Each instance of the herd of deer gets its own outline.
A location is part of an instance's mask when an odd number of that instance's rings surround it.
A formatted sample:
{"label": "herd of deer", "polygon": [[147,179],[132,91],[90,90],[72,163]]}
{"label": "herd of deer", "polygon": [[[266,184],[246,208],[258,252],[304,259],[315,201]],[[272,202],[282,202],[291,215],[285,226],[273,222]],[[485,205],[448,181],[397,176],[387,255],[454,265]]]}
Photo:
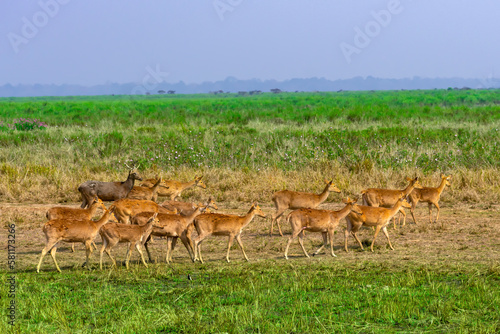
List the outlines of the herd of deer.
{"label": "herd of deer", "polygon": [[[177,239],[180,238],[193,262],[199,261],[203,263],[201,252],[201,242],[210,235],[228,236],[228,243],[226,259],[229,263],[229,252],[235,238],[248,262],[241,239],[242,229],[252,221],[255,216],[267,217],[258,205],[254,202],[247,214],[242,216],[230,214],[212,213],[210,209],[219,210],[216,204],[211,198],[205,203],[189,203],[174,200],[185,190],[193,186],[207,188],[199,176],[187,183],[159,178],[146,180],[139,186],[134,185],[136,180],[142,181],[137,172],[131,170],[125,182],[86,181],[78,187],[83,199],[82,208],[54,207],[48,210],[46,216],[49,221],[42,227],[46,238],[46,245],[43,249],[37,268],[38,273],[44,257],[49,251],[58,271],[61,272],[56,260],[56,246],[59,241],[73,243],[82,242],[86,249],[86,260],[83,266],[88,265],[90,255],[96,246],[93,242],[98,233],[102,239],[102,246],[100,252],[100,269],[104,251],[108,255],[115,267],[116,263],[110,251],[117,243],[129,243],[125,263],[128,270],[131,253],[134,247],[139,251],[143,265],[147,266],[142,250],[143,244],[151,262],[152,260],[148,245],[152,240],[152,236],[166,237],[167,241],[166,263],[170,263]],[[439,216],[439,199],[445,187],[450,185],[451,176],[442,175],[440,184],[437,188],[420,186],[417,176],[413,179],[407,178],[409,184],[405,189],[399,190],[370,188],[362,191],[363,206],[356,203],[358,199],[347,198],[343,200],[345,207],[338,211],[317,209],[327,198],[330,192],[341,192],[332,182],[325,180],[326,185],[323,191],[319,194],[283,190],[275,193],[272,198],[276,211],[271,220],[270,234],[272,235],[274,223],[278,226],[279,234],[283,236],[279,222],[286,210],[294,210],[285,217],[292,230],[284,254],[287,260],[290,243],[297,237],[305,256],[309,257],[303,245],[304,231],[322,233],[323,245],[312,254],[317,254],[330,243],[331,256],[335,256],[333,249],[333,235],[341,220],[345,218],[347,225],[345,232],[345,251],[348,252],[347,241],[351,233],[363,250],[364,248],[357,235],[360,227],[372,227],[376,230],[370,247],[372,252],[375,240],[381,229],[387,238],[390,248],[394,250],[386,228],[393,217],[396,229],[395,215],[399,212],[403,215],[403,227],[406,223],[406,214],[403,208],[410,208],[415,223],[414,209],[419,202],[427,202],[429,207],[429,219],[431,223],[432,205],[437,208],[436,223]],[[102,208],[104,213],[98,221],[91,220],[98,208]],[[156,202],[158,195],[170,198],[160,204]],[[103,201],[113,201],[108,210]],[[195,229],[198,235],[192,238]]]}

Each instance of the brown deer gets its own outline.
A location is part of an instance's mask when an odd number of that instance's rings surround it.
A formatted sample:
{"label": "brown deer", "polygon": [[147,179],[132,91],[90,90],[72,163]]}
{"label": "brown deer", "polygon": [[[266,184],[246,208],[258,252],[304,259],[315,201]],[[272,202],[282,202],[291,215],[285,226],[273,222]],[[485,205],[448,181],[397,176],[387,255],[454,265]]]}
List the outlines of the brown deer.
{"label": "brown deer", "polygon": [[278,220],[288,208],[294,210],[304,208],[316,208],[327,199],[329,194],[331,191],[340,193],[340,189],[333,185],[333,180],[329,181],[325,180],[326,185],[323,191],[319,194],[300,192],[285,190],[279,191],[273,194],[272,200],[276,208],[276,213],[272,217],[270,235],[272,235],[274,223],[275,222],[278,227],[280,236],[283,236],[280,225]]}
{"label": "brown deer", "polygon": [[201,252],[201,242],[207,237],[211,235],[217,235],[228,236],[228,246],[226,258],[227,262],[230,262],[229,257],[230,249],[235,238],[240,246],[246,260],[250,261],[245,253],[241,239],[241,233],[244,227],[248,225],[256,215],[262,217],[266,217],[258,204],[254,203],[246,215],[242,216],[226,214],[212,213],[205,213],[200,215],[194,219],[194,225],[199,235],[193,240],[195,257],[194,261],[198,260],[203,263]]}
{"label": "brown deer", "polygon": [[171,200],[167,200],[160,204],[162,206],[167,209],[172,210],[177,209],[180,214],[186,216],[191,214],[199,208],[201,207],[212,208],[215,210],[219,210],[214,200],[210,197],[206,204],[198,203],[198,204],[187,202],[175,201]]}
{"label": "brown deer", "polygon": [[345,250],[348,252],[347,244],[348,236],[351,233],[359,244],[362,250],[364,249],[359,239],[356,234],[362,226],[371,227],[375,227],[375,231],[372,243],[370,249],[373,253],[373,245],[378,234],[381,229],[387,238],[391,250],[394,250],[389,238],[387,230],[387,226],[389,223],[391,218],[396,215],[402,206],[410,209],[409,203],[405,199],[405,197],[401,195],[392,208],[373,207],[369,206],[358,205],[359,211],[363,214],[359,214],[352,212],[346,217],[347,225],[345,232]]}
{"label": "brown deer", "polygon": [[91,181],[87,181],[83,183],[78,187],[78,191],[81,193],[83,201],[81,207],[81,208],[85,208],[89,207],[96,196],[104,201],[114,201],[122,198],[126,198],[129,193],[133,188],[135,180],[142,180],[142,179],[137,172],[130,170],[127,180],[123,182],[113,182]]}
{"label": "brown deer", "polygon": [[[169,263],[172,261],[172,254],[178,238],[180,238],[187,250],[192,261],[194,261],[194,248],[191,234],[188,234],[188,227],[192,224],[194,219],[204,211],[208,207],[199,207],[188,216],[169,214],[159,214],[158,217],[159,223],[153,230],[151,234],[153,236],[167,237],[167,245],[166,262]],[[141,213],[134,217],[133,222],[140,225],[144,223],[144,217],[147,213]],[[152,260],[151,254],[148,245],[150,239],[148,238],[145,243],[145,247],[151,262]]]}
{"label": "brown deer", "polygon": [[[89,208],[85,209],[79,208],[55,207],[50,208],[47,212],[46,216],[48,220],[61,219],[67,219],[80,220],[82,219],[87,220],[91,220],[95,215],[98,208],[100,207],[104,210],[106,210],[106,207],[102,201],[96,196],[93,201]],[[72,252],[74,252],[74,242],[71,246]],[[96,250],[97,248],[93,240],[92,245]]]}
{"label": "brown deer", "polygon": [[161,185],[162,180],[161,176],[156,183],[151,187],[139,186],[134,186],[126,198],[135,199],[139,199],[157,201],[158,191]]}
{"label": "brown deer", "polygon": [[[181,192],[191,187],[196,186],[206,190],[206,186],[201,179],[202,179],[202,175],[198,177],[195,177],[193,181],[187,182],[183,182],[172,180],[164,180],[161,185],[157,195],[161,196],[165,196],[170,198],[170,200],[174,200],[176,197],[180,196]],[[145,186],[149,186],[154,185],[155,179],[147,179],[140,185]]]}
{"label": "brown deer", "polygon": [[439,203],[440,197],[446,186],[451,186],[450,179],[451,181],[451,175],[447,176],[443,174],[441,176],[441,181],[440,185],[436,188],[428,187],[423,187],[419,189],[415,189],[410,193],[409,198],[411,205],[411,213],[416,225],[416,220],[414,214],[414,210],[416,206],[419,202],[427,202],[429,210],[429,221],[431,224],[432,208],[433,204],[437,209],[437,213],[435,222],[437,223],[439,215],[440,210]]}
{"label": "brown deer", "polygon": [[125,198],[116,201],[112,204],[116,207],[114,214],[118,222],[125,224],[130,224],[131,217],[136,215],[142,212],[153,212],[175,214],[176,212],[166,209],[159,205],[155,202],[149,200],[145,200],[131,199]]}
{"label": "brown deer", "polygon": [[129,269],[129,262],[134,245],[141,257],[142,263],[147,267],[141,248],[141,246],[149,236],[153,230],[154,226],[158,224],[157,213],[153,213],[144,225],[140,226],[136,225],[127,225],[119,223],[109,223],[101,228],[100,233],[103,243],[100,253],[100,268],[102,271],[102,259],[104,250],[112,261],[114,267],[117,263],[111,254],[111,250],[116,244],[121,243],[128,242],[129,244],[127,251],[125,264],[127,269]]}
{"label": "brown deer", "polygon": [[73,242],[83,242],[86,248],[86,260],[83,266],[87,265],[88,266],[90,254],[92,253],[91,243],[94,239],[102,226],[108,222],[110,215],[114,212],[115,207],[111,205],[110,209],[105,211],[103,215],[98,221],[86,220],[60,219],[51,220],[44,224],[43,231],[46,238],[46,245],[43,249],[41,255],[37,268],[37,272],[39,272],[44,256],[50,251],[52,257],[55,265],[58,271],[61,272],[56,260],[56,244],[60,241],[75,243]]}
{"label": "brown deer", "polygon": [[[422,187],[419,183],[417,176],[413,179],[407,177],[406,179],[409,183],[407,187],[401,190],[389,189],[370,188],[362,191],[361,192],[363,200],[363,204],[368,206],[389,208],[393,206],[398,200],[402,195],[406,197],[415,189],[422,189]],[[399,212],[403,215],[403,226],[405,226],[406,220],[406,213],[402,207]],[[396,229],[396,219],[394,216],[393,221],[393,225]],[[398,224],[399,226],[400,219],[399,217]]]}
{"label": "brown deer", "polygon": [[293,240],[298,237],[299,243],[306,257],[310,258],[303,245],[303,231],[316,232],[322,233],[323,241],[323,245],[313,253],[313,256],[318,254],[322,249],[326,247],[329,239],[330,241],[330,249],[332,257],[336,257],[333,250],[333,238],[335,229],[337,228],[341,220],[345,218],[349,213],[353,212],[357,214],[361,214],[357,204],[356,205],[357,199],[353,200],[349,198],[342,200],[342,202],[347,205],[342,209],[338,211],[312,209],[304,208],[293,211],[287,216],[286,221],[290,223],[292,230],[292,234],[289,238],[285,251],[285,257],[288,261],[288,249]]}

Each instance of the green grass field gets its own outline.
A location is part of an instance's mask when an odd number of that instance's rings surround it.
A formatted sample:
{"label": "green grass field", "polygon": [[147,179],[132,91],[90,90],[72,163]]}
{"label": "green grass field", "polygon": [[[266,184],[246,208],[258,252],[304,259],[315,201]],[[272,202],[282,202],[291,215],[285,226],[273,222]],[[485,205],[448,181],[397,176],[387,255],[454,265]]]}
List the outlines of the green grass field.
{"label": "green grass field", "polygon": [[[8,285],[2,284],[0,333],[297,333],[500,333],[499,207],[500,193],[500,90],[437,90],[411,91],[264,94],[256,96],[214,95],[58,97],[38,98],[0,98],[0,204],[3,228],[16,223],[16,326],[7,325]],[[333,179],[343,193],[329,197],[329,205],[336,206],[344,196],[358,196],[361,190],[370,187],[403,188],[406,176],[419,175],[424,186],[437,186],[440,173],[452,174],[452,185],[442,197],[442,225],[410,223],[398,231],[390,230],[396,251],[387,250],[383,235],[377,239],[375,253],[359,251],[350,239],[350,254],[340,249],[340,239],[334,241],[338,258],[323,255],[305,260],[294,242],[290,261],[282,257],[287,238],[268,237],[268,221],[261,220],[242,234],[251,262],[245,263],[236,244],[231,251],[232,263],[222,261],[226,238],[206,246],[207,264],[191,264],[182,248],[174,264],[155,263],[146,269],[134,259],[130,272],[123,267],[98,271],[94,252],[92,272],[79,268],[85,256],[81,246],[74,255],[65,250],[57,251],[63,274],[56,273],[50,255],[45,258],[40,275],[34,270],[45,241],[41,232],[47,207],[63,204],[79,205],[78,185],[87,180],[126,180],[127,165],[138,165],[140,174],[147,179],[161,173],[165,179],[189,180],[202,173],[208,190],[191,189],[182,194],[182,201],[202,201],[213,195],[222,211],[245,212],[252,201],[259,201],[270,215],[274,211],[270,196],[279,189],[319,192],[324,178]],[[47,128],[13,130],[10,126],[20,118],[37,119],[47,124]],[[7,269],[7,252],[3,252],[1,277],[3,284],[12,274]],[[428,218],[425,204],[417,211],[421,222]],[[1,234],[1,248],[7,249],[7,234]],[[371,242],[373,232],[368,230],[362,242]],[[307,247],[319,246],[319,241],[312,236]]]}

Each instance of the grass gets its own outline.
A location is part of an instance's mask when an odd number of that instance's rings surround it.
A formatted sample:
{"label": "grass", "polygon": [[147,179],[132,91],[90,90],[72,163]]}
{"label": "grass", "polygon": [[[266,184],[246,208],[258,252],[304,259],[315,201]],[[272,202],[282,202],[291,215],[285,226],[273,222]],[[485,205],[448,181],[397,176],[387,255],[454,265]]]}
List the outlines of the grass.
{"label": "grass", "polygon": [[[108,333],[160,332],[193,333],[247,333],[251,332],[282,333],[385,332],[494,333],[500,330],[500,296],[498,292],[499,274],[498,267],[485,268],[454,266],[422,266],[410,263],[401,267],[390,262],[346,264],[328,261],[300,261],[288,262],[269,261],[265,263],[246,263],[234,264],[214,263],[194,266],[190,264],[174,266],[154,265],[147,269],[137,265],[132,270],[96,271],[87,272],[81,269],[65,269],[62,275],[55,272],[41,274],[19,273],[17,299],[24,301],[19,304],[17,330],[21,332],[51,333],[55,332]],[[187,274],[191,274],[192,281],[187,280]]]}

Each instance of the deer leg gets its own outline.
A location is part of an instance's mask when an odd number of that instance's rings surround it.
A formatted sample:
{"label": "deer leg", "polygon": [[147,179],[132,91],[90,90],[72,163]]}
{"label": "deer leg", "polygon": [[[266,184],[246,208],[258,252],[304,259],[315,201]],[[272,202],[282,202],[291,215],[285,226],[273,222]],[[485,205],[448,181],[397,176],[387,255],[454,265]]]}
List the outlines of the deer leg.
{"label": "deer leg", "polygon": [[138,241],[135,245],[137,250],[139,253],[141,257],[142,262],[146,268],[148,267],[147,263],[145,261],[141,247],[140,241],[139,243]]}
{"label": "deer leg", "polygon": [[47,247],[44,247],[42,250],[41,256],[39,262],[37,266],[37,273],[39,273],[42,262],[44,257],[47,254],[48,250],[47,252]]}
{"label": "deer leg", "polygon": [[234,236],[233,235],[229,235],[228,242],[228,247],[227,252],[226,259],[228,263],[230,262],[229,257],[230,248],[231,248],[234,238]]}
{"label": "deer leg", "polygon": [[129,245],[126,257],[126,263],[125,261],[126,267],[127,271],[129,268],[129,263],[132,252],[133,246],[134,246],[133,243],[129,243],[131,244]]}
{"label": "deer leg", "polygon": [[388,241],[389,245],[391,249],[391,250],[395,250],[394,249],[390,241],[389,235],[386,227],[383,227],[382,230],[386,237]]}
{"label": "deer leg", "polygon": [[192,245],[192,240],[186,235],[188,234],[184,232],[180,237],[181,240],[187,250],[190,257],[193,262],[194,259],[194,249]]}
{"label": "deer leg", "polygon": [[377,226],[376,227],[373,240],[370,248],[371,248],[372,253],[373,251],[373,246],[376,238],[381,229],[381,226],[379,225]]}
{"label": "deer leg", "polygon": [[292,242],[294,238],[296,238],[301,231],[302,230],[297,230],[299,231],[293,231],[291,236],[289,237],[285,251],[285,258],[288,259],[288,251],[289,247]]}
{"label": "deer leg", "polygon": [[436,203],[432,203],[436,206],[437,210],[437,213],[435,222],[437,223],[440,211],[440,208],[437,202]]}
{"label": "deer leg", "polygon": [[167,241],[166,254],[166,263],[169,264],[170,258],[171,249],[172,245],[172,237],[167,237]]}
{"label": "deer leg", "polygon": [[275,221],[278,228],[281,237],[282,236],[283,236],[279,223],[279,220],[280,218],[283,214],[285,210],[278,210],[277,208],[276,213],[272,218],[271,221],[271,226],[270,235],[272,235],[273,231],[273,227]]}
{"label": "deer leg", "polygon": [[151,253],[150,253],[148,245],[151,235],[149,235],[144,244],[146,250],[148,255],[149,259],[150,262],[154,262],[152,260]]}
{"label": "deer leg", "polygon": [[432,203],[430,203],[428,204],[429,212],[429,223],[432,223],[431,214],[432,216]]}
{"label": "deer leg", "polygon": [[201,243],[203,240],[207,235],[205,234],[200,234],[202,235],[198,235],[194,240],[193,239],[195,256],[194,262],[197,260],[199,260],[202,264],[203,262],[201,255]]}
{"label": "deer leg", "polygon": [[311,257],[307,254],[307,253],[304,247],[303,242],[304,234],[302,229],[298,235],[298,240],[301,247],[303,251],[307,258]]}
{"label": "deer leg", "polygon": [[172,260],[173,252],[175,248],[178,238],[179,237],[173,237],[171,242],[170,253],[170,263]]}
{"label": "deer leg", "polygon": [[362,244],[357,235],[357,232],[351,232],[351,233],[354,237],[356,241],[357,241],[360,246],[361,249],[364,250],[364,248]]}
{"label": "deer leg", "polygon": [[401,208],[400,213],[398,224],[398,225],[402,226],[400,225],[400,220],[402,214],[403,217],[403,223],[402,227],[403,226],[405,226],[406,222],[406,213],[404,209],[402,209]]}
{"label": "deer leg", "polygon": [[412,205],[410,210],[415,224],[417,225],[416,219],[414,215],[414,211],[418,202],[417,201],[413,201],[412,199]]}
{"label": "deer leg", "polygon": [[101,271],[102,269],[102,260],[104,251],[107,245],[106,241],[103,238],[103,242],[100,252],[100,256],[99,265]]}
{"label": "deer leg", "polygon": [[351,232],[352,228],[352,223],[348,217],[346,219],[347,225],[346,223],[346,228],[344,231],[344,241],[345,251],[348,252],[348,237]]}
{"label": "deer leg", "polygon": [[244,250],[244,248],[241,240],[241,236],[239,233],[236,237],[236,239],[238,243],[241,248],[243,254],[247,262],[249,262],[249,260]]}
{"label": "deer leg", "polygon": [[73,254],[75,251],[75,247],[74,249],[75,246],[73,242],[71,245],[71,250]]}
{"label": "deer leg", "polygon": [[91,240],[87,240],[84,242],[86,249],[86,260],[82,267],[87,266],[87,269],[91,270],[90,269],[89,262],[90,256],[93,250],[92,249],[91,244]]}
{"label": "deer leg", "polygon": [[326,232],[324,232],[322,233],[323,241],[323,245],[318,248],[313,254],[313,256],[317,255],[322,249],[326,247],[327,243],[328,236]]}
{"label": "deer leg", "polygon": [[331,254],[333,257],[337,257],[336,256],[334,253],[333,247],[333,243],[334,231],[332,230],[333,231],[329,231],[330,246],[331,250]]}
{"label": "deer leg", "polygon": [[57,247],[52,247],[51,251],[50,252],[52,258],[56,267],[59,272],[62,272],[58,265],[57,261],[56,260],[56,253]]}

